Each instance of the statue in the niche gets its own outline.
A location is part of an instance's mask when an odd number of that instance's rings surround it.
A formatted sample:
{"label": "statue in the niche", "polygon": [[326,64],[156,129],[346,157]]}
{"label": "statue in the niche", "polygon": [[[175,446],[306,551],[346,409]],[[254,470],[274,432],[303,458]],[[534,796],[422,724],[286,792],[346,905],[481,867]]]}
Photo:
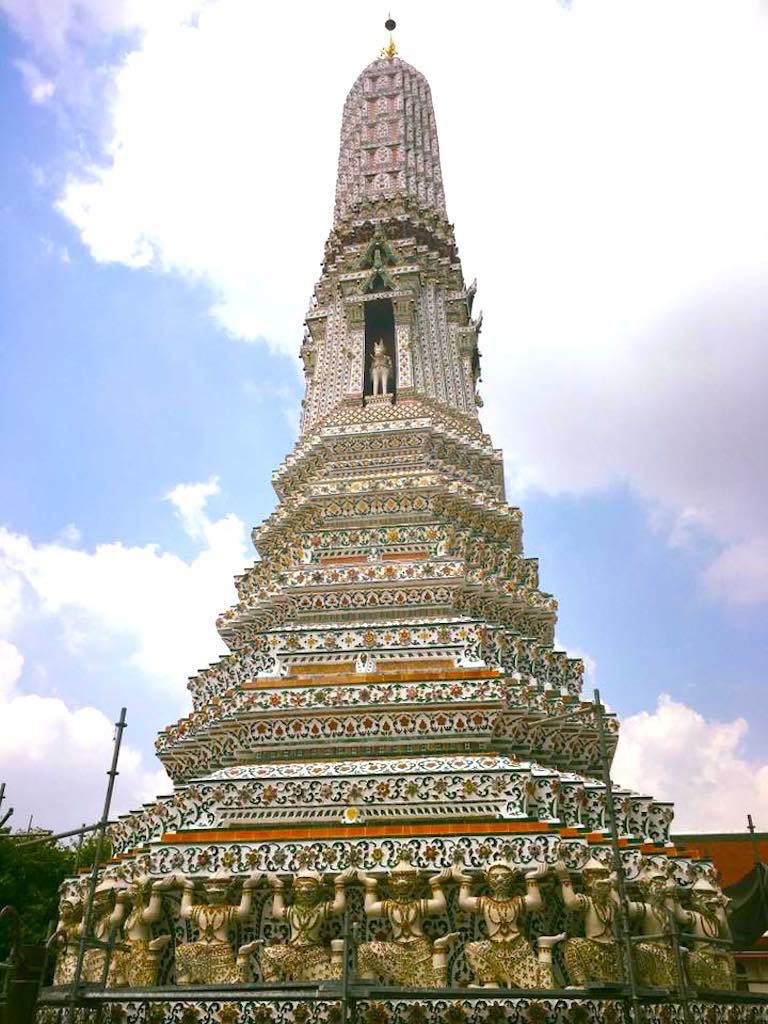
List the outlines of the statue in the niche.
{"label": "statue in the niche", "polygon": [[640,901],[628,901],[629,919],[639,921],[641,935],[649,937],[635,944],[635,953],[638,982],[644,986],[670,988],[676,985],[676,966],[670,931],[669,910],[674,908],[673,894],[675,886],[660,869],[651,863],[645,863],[638,879],[638,886],[644,899]]}
{"label": "statue in the niche", "polygon": [[264,981],[321,981],[341,978],[344,942],[340,939],[332,940],[329,949],[321,942],[321,927],[329,918],[342,914],[346,907],[346,884],[357,877],[356,869],[350,868],[336,876],[334,883],[334,897],[327,900],[321,873],[305,869],[300,870],[293,878],[293,900],[290,906],[285,905],[283,880],[274,874],[267,875],[272,891],[271,917],[279,921],[286,921],[290,929],[289,942],[263,948],[259,957]]}
{"label": "statue in the niche", "polygon": [[373,348],[370,363],[370,369],[372,384],[372,395],[388,395],[388,380],[392,365],[392,361],[386,350],[383,339],[378,339],[373,342]]}
{"label": "statue in the niche", "polygon": [[176,877],[171,875],[153,882],[149,875],[142,872],[135,874],[128,887],[117,894],[117,903],[131,906],[123,925],[123,941],[115,951],[111,970],[110,984],[116,987],[126,986],[130,987],[151,986],[156,985],[160,954],[170,940],[171,935],[162,935],[152,940],[152,926],[161,919],[164,892],[177,885]]}
{"label": "statue in the niche", "polygon": [[358,974],[365,979],[418,987],[444,987],[447,982],[447,949],[459,933],[447,934],[431,942],[423,932],[423,918],[446,913],[446,901],[442,886],[451,879],[451,869],[446,869],[428,878],[431,894],[427,899],[418,895],[420,883],[419,870],[402,858],[389,874],[390,898],[380,900],[377,894],[378,880],[373,876],[359,875],[365,890],[364,910],[369,920],[383,919],[390,925],[392,936],[391,941],[379,938],[361,944],[358,949]]}
{"label": "statue in the niche", "polygon": [[65,891],[63,886],[60,890],[62,894],[59,905],[59,917],[55,931],[49,941],[49,946],[54,946],[57,951],[53,985],[64,985],[71,984],[74,978],[78,955],[78,943],[82,926],[83,905],[80,899]]}
{"label": "statue in the niche", "polygon": [[258,946],[255,941],[239,947],[236,957],[229,940],[229,929],[235,922],[246,922],[252,913],[252,894],[261,877],[259,872],[253,873],[244,881],[239,905],[227,902],[234,883],[231,875],[221,871],[210,876],[204,884],[205,902],[194,902],[194,880],[186,878],[182,882],[183,892],[180,911],[181,920],[190,921],[199,931],[199,938],[195,941],[179,943],[176,949],[176,979],[178,984],[232,984],[248,980],[248,957]]}
{"label": "statue in the niche", "polygon": [[607,867],[593,856],[586,862],[581,870],[585,893],[579,894],[574,891],[568,869],[562,860],[558,860],[554,866],[555,874],[559,881],[563,900],[566,910],[584,914],[584,937],[568,938],[565,943],[565,960],[571,984],[576,987],[583,987],[589,984],[621,982],[621,966],[612,924],[620,907],[614,881]]}
{"label": "statue in the niche", "polygon": [[714,944],[711,940],[732,940],[726,913],[728,899],[719,888],[706,878],[701,878],[695,882],[690,891],[690,908],[684,908],[677,904],[674,911],[679,924],[688,929],[689,933],[683,942],[684,946],[693,946],[685,955],[686,968],[692,987],[704,990],[711,989],[726,990],[735,988],[735,966],[732,954],[722,946]]}
{"label": "statue in the niche", "polygon": [[485,876],[490,895],[472,896],[473,879],[458,868],[453,871],[460,884],[459,907],[468,913],[482,915],[489,939],[466,943],[466,957],[479,985],[486,988],[505,987],[525,989],[555,988],[552,967],[552,948],[565,935],[543,936],[537,940],[538,957],[521,930],[523,918],[544,908],[537,882],[550,870],[543,864],[525,873],[526,895],[515,894],[515,884],[521,869],[503,862],[494,862],[486,869]]}

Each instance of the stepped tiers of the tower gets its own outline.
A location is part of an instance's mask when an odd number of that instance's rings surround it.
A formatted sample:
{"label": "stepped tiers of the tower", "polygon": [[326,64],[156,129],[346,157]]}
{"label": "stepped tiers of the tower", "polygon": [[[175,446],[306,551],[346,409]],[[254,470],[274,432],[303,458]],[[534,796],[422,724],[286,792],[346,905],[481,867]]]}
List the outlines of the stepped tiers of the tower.
{"label": "stepped tiers of the tower", "polygon": [[[583,695],[583,661],[555,648],[556,600],[539,588],[538,563],[523,552],[521,512],[506,503],[502,459],[478,420],[479,327],[445,208],[433,109],[426,80],[393,56],[373,62],[356,81],[344,107],[335,216],[302,347],[307,387],[300,438],[273,477],[279,507],[252,535],[259,559],[236,580],[236,602],[216,623],[230,653],[189,679],[193,710],[158,736],[157,753],[173,782],[173,792],[120,819],[110,828],[114,857],[101,873],[95,906],[96,936],[117,941],[111,966],[98,945],[87,953],[86,981],[107,978],[106,998],[128,1024],[346,1024],[351,1006],[362,1024],[618,1024],[632,980],[613,933],[623,920],[633,930],[634,975],[648,1024],[756,1024],[766,1013],[735,995],[723,899],[711,864],[671,844],[672,805],[606,780],[618,733],[617,719]],[[69,879],[63,887],[56,982],[71,982],[85,898],[84,879]],[[62,987],[44,996],[51,1019],[68,998]]]}

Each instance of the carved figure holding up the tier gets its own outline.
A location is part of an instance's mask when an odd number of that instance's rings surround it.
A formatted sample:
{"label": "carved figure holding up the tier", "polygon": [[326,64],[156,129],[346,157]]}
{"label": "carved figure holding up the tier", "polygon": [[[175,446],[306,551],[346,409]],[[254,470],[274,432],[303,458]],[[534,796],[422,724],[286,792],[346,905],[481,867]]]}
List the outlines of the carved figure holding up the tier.
{"label": "carved figure holding up the tier", "polygon": [[133,877],[128,887],[117,894],[117,903],[131,906],[123,925],[123,941],[114,953],[110,982],[115,987],[127,987],[152,986],[156,984],[160,953],[170,941],[171,935],[162,935],[152,940],[152,925],[161,920],[163,893],[177,884],[176,877],[171,875],[153,882],[149,875],[140,872]]}
{"label": "carved figure holding up the tier", "polygon": [[507,987],[528,989],[553,988],[552,947],[564,938],[564,934],[540,937],[537,942],[538,958],[534,953],[529,942],[521,930],[521,923],[525,915],[537,912],[544,907],[537,882],[550,870],[546,863],[525,873],[526,895],[515,895],[515,880],[521,869],[502,862],[494,862],[486,869],[485,876],[490,895],[472,896],[473,879],[458,868],[453,871],[460,884],[459,907],[469,913],[483,916],[489,939],[466,943],[465,951],[466,958],[476,977],[477,983],[484,987]]}
{"label": "carved figure holding up the tier", "polygon": [[377,896],[378,880],[373,876],[359,875],[365,890],[365,913],[370,920],[383,919],[389,923],[392,933],[392,941],[378,939],[360,944],[358,951],[358,972],[363,979],[420,987],[444,987],[447,983],[447,949],[459,933],[447,934],[431,942],[423,932],[423,918],[445,913],[447,906],[442,886],[451,879],[451,869],[446,869],[429,878],[431,893],[429,898],[419,898],[419,871],[406,860],[402,858],[389,874],[390,898],[381,900]]}
{"label": "carved figure holding up the tier", "polygon": [[652,864],[645,864],[638,879],[638,886],[645,900],[627,902],[630,919],[639,920],[641,934],[649,938],[635,945],[635,955],[638,981],[643,986],[670,988],[677,984],[676,966],[670,931],[669,909],[673,907],[672,893],[674,885],[661,870]]}
{"label": "carved figure holding up the tier", "polygon": [[565,943],[565,960],[571,984],[576,987],[583,987],[589,984],[621,982],[621,966],[612,924],[619,909],[618,898],[613,878],[605,865],[593,857],[588,860],[581,870],[586,892],[580,895],[574,891],[568,869],[562,860],[558,860],[553,868],[560,883],[562,898],[567,911],[583,913],[585,937],[568,938]]}
{"label": "carved figure holding up the tier", "polygon": [[252,894],[260,879],[260,873],[254,872],[244,881],[240,902],[236,906],[227,902],[234,880],[229,874],[220,871],[210,876],[204,884],[206,902],[194,903],[194,879],[184,879],[180,915],[183,920],[190,921],[199,931],[199,940],[177,944],[176,953],[177,984],[232,984],[248,980],[248,958],[257,946],[256,942],[240,946],[236,957],[229,940],[229,929],[234,923],[247,921],[252,911]]}
{"label": "carved figure holding up the tier", "polygon": [[[122,882],[110,877],[105,879],[95,888],[91,916],[91,936],[101,942],[108,943],[112,938],[117,939],[126,911],[125,904],[116,899],[124,887]],[[107,955],[107,950],[96,948],[86,949],[83,960],[82,977],[85,982],[100,983],[104,975],[104,966]],[[108,987],[114,984],[115,959],[112,953],[105,982]]]}
{"label": "carved figure holding up the tier", "polygon": [[373,342],[373,350],[370,362],[370,368],[372,384],[372,396],[380,394],[384,396],[388,395],[388,379],[392,364],[391,358],[386,351],[383,339],[378,339]]}
{"label": "carved figure holding up the tier", "polygon": [[357,877],[356,869],[348,869],[335,877],[333,899],[325,899],[323,877],[319,872],[303,869],[293,879],[293,905],[286,906],[283,895],[284,883],[276,874],[267,875],[273,894],[270,916],[276,920],[288,922],[291,935],[287,943],[263,948],[260,954],[263,980],[318,981],[341,978],[344,940],[332,940],[329,949],[321,942],[321,927],[330,918],[343,913],[346,907],[346,884]]}
{"label": "carved figure holding up the tier", "polygon": [[728,900],[718,888],[704,877],[694,883],[690,892],[691,908],[683,908],[676,902],[674,910],[678,923],[690,931],[682,945],[694,947],[685,954],[686,967],[691,984],[698,989],[726,990],[735,988],[735,966],[733,956],[725,947],[714,944],[711,940],[732,940],[726,913]]}
{"label": "carved figure holding up the tier", "polygon": [[60,890],[62,894],[59,905],[59,919],[54,933],[47,944],[56,948],[57,952],[53,985],[70,985],[74,978],[78,954],[78,945],[82,924],[83,905],[80,899],[66,891],[63,885]]}

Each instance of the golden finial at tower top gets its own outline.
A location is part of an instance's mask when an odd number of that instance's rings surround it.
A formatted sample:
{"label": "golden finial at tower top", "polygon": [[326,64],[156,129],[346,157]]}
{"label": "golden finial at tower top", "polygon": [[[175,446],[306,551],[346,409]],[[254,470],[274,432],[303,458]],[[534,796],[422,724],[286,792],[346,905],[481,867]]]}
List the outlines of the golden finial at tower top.
{"label": "golden finial at tower top", "polygon": [[396,21],[389,15],[385,23],[385,29],[390,33],[388,45],[380,50],[380,57],[392,60],[397,55],[397,49],[392,36],[392,33],[396,27]]}

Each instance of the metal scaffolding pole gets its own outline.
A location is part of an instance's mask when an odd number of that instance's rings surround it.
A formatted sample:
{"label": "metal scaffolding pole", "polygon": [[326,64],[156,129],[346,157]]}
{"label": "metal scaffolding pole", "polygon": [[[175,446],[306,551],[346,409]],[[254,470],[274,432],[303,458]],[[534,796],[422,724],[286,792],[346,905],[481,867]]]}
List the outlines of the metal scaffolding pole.
{"label": "metal scaffolding pole", "polygon": [[[756,834],[756,830],[751,813],[747,813],[747,824],[751,839],[753,858],[753,870],[759,870],[761,863],[759,847],[759,843]],[[768,920],[768,899],[762,879],[759,884],[760,900],[766,920]]]}
{"label": "metal scaffolding pole", "polygon": [[352,1020],[352,1009],[350,997],[350,986],[355,974],[355,966],[353,962],[353,937],[357,931],[357,922],[352,922],[349,907],[347,907],[344,914],[343,925],[343,933],[344,947],[341,983],[341,1024],[349,1024]]}
{"label": "metal scaffolding pole", "polygon": [[[0,819],[0,829],[2,829],[6,821],[13,815],[13,808],[11,807]],[[2,782],[0,785],[0,808],[1,808],[5,798],[6,783]]]}
{"label": "metal scaffolding pole", "polygon": [[683,1012],[684,1024],[692,1024],[693,1019],[691,1014],[690,995],[687,979],[684,958],[684,953],[681,943],[678,922],[674,910],[668,906],[667,911],[670,936],[674,956],[678,993]]}
{"label": "metal scaffolding pole", "polygon": [[91,825],[82,825],[80,828],[54,834],[48,834],[29,840],[17,843],[17,848],[19,848],[46,843],[55,842],[61,839],[76,836],[80,836],[79,850],[82,844],[82,838],[85,833],[98,830],[101,825],[101,821]]}
{"label": "metal scaffolding pole", "polygon": [[[122,707],[116,727],[111,766],[108,772],[108,781],[103,811],[98,826],[94,859],[83,918],[77,959],[70,992],[68,1019],[70,1024],[74,1024],[76,1005],[81,979],[86,946],[89,944],[93,902],[108,823],[115,780],[118,773],[117,768],[123,731],[126,727],[126,708]],[[98,942],[98,946],[105,945]]]}
{"label": "metal scaffolding pole", "polygon": [[613,865],[616,877],[621,912],[617,921],[620,929],[626,981],[630,991],[630,1003],[632,1015],[635,1024],[643,1024],[643,1012],[639,997],[630,930],[630,921],[626,880],[621,852],[610,771],[611,761],[608,751],[603,706],[601,702],[599,690],[594,690],[594,703],[597,726],[597,731],[606,800],[606,809],[610,831]]}
{"label": "metal scaffolding pole", "polygon": [[76,850],[74,868],[74,873],[76,874],[80,866],[80,860],[85,833],[88,829],[85,823],[83,823],[79,834]]}

